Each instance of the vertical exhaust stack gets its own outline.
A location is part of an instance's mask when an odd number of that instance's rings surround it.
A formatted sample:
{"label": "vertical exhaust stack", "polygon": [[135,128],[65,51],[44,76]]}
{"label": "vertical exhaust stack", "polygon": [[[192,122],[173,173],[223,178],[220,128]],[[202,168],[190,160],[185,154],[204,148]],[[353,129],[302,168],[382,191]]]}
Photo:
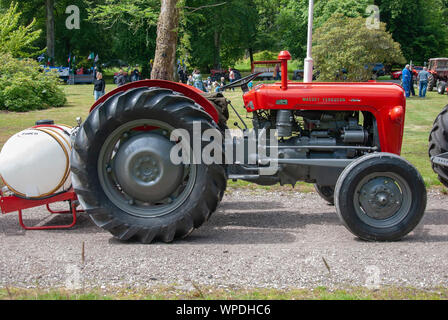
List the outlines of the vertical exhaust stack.
{"label": "vertical exhaust stack", "polygon": [[305,58],[304,65],[304,83],[311,83],[313,79],[313,66],[314,62],[312,58],[312,42],[313,22],[314,2],[313,0],[309,0],[309,6],[308,27],[307,52],[307,57]]}

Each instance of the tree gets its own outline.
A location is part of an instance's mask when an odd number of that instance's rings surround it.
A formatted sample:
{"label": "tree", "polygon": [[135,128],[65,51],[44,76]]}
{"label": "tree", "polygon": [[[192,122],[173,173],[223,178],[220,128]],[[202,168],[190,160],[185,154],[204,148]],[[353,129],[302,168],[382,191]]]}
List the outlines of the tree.
{"label": "tree", "polygon": [[448,54],[448,32],[447,19],[448,13],[446,10],[448,4],[446,0],[417,0],[413,1],[403,0],[375,0],[375,4],[379,6],[381,15],[381,20],[387,24],[387,29],[392,35],[395,41],[400,43],[407,61],[412,60],[416,63],[421,64],[430,58],[444,54]]}
{"label": "tree", "polygon": [[246,50],[255,48],[253,46],[256,33],[257,19],[257,10],[254,0],[187,0],[185,8],[201,8],[200,10],[190,11],[185,10],[186,28],[185,26],[184,31],[189,37],[190,64],[202,69],[221,68],[223,65],[230,66],[237,60],[243,56]]}
{"label": "tree", "polygon": [[[279,11],[275,21],[278,44],[280,48],[289,50],[294,58],[303,59],[306,55],[307,32],[308,16],[308,1],[285,0]],[[314,8],[314,28],[318,28],[324,24],[333,14],[337,13],[349,18],[364,16],[367,6],[372,2],[369,0],[316,0]]]}
{"label": "tree", "polygon": [[[115,59],[119,58],[131,64],[138,64],[142,66],[146,77],[149,77],[149,64],[150,60],[154,55],[156,44],[157,23],[160,10],[160,0],[102,0],[101,3],[89,1],[89,5],[86,9],[88,13],[88,19],[91,29],[100,29],[99,33],[109,38],[106,44],[108,48],[102,48],[103,51],[107,52],[107,56]],[[80,33],[79,37],[86,37]]]}
{"label": "tree", "polygon": [[326,81],[333,81],[337,79],[337,75],[344,67],[347,71],[346,78],[347,81],[365,81],[370,79],[372,74],[372,64],[377,62],[390,63],[404,63],[404,58],[399,44],[393,40],[391,34],[386,31],[386,25],[382,22],[379,29],[370,29],[366,27],[366,21],[363,17],[353,18],[347,18],[341,14],[335,14],[324,23],[321,27],[316,30],[314,40],[315,44],[313,50],[316,64],[316,68],[320,71],[319,80]]}
{"label": "tree", "polygon": [[55,25],[54,14],[54,0],[46,0],[46,30],[47,56],[51,59],[51,63],[54,63],[55,49],[55,30],[54,23]]}
{"label": "tree", "polygon": [[157,35],[155,56],[151,77],[153,79],[174,80],[174,69],[176,58],[176,49],[178,36],[179,18],[178,0],[162,0],[159,18],[157,28]]}
{"label": "tree", "polygon": [[43,51],[39,51],[37,47],[34,46],[34,42],[38,39],[41,33],[41,30],[35,30],[35,22],[34,18],[28,26],[20,25],[20,20],[21,14],[18,10],[18,5],[15,3],[11,3],[10,7],[4,14],[0,15],[0,53],[8,53],[15,57],[26,57],[39,54]]}

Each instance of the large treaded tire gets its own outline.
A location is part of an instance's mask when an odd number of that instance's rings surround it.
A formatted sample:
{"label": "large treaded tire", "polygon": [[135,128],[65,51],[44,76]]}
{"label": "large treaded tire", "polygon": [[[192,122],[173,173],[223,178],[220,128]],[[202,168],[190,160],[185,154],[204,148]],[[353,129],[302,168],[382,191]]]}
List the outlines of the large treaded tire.
{"label": "large treaded tire", "polygon": [[137,240],[143,243],[149,243],[155,240],[170,242],[177,238],[185,237],[208,220],[210,216],[216,209],[224,194],[226,187],[227,179],[224,167],[216,164],[208,165],[201,164],[196,166],[196,179],[191,191],[182,204],[167,214],[159,216],[143,217],[130,214],[117,207],[108,197],[104,191],[99,178],[98,167],[98,160],[100,151],[107,138],[115,129],[128,122],[143,119],[156,119],[169,124],[174,128],[181,128],[187,130],[192,138],[194,121],[201,121],[202,131],[216,127],[212,119],[201,107],[185,96],[167,89],[145,87],[130,90],[114,95],[93,110],[81,127],[76,137],[71,159],[72,178],[74,189],[85,210],[96,225],[108,231],[117,238],[121,240]]}
{"label": "large treaded tire", "polygon": [[433,74],[429,74],[428,79],[428,86],[427,90],[429,91],[433,91],[433,90],[436,85],[436,81]]}
{"label": "large treaded tire", "polygon": [[437,88],[438,94],[444,95],[443,94],[445,93],[446,87],[446,82],[442,81],[440,81]]}
{"label": "large treaded tire", "polygon": [[[399,240],[413,230],[421,220],[425,211],[427,199],[427,194],[423,179],[415,167],[404,159],[394,154],[386,153],[374,153],[359,158],[346,167],[338,179],[335,189],[335,204],[337,213],[346,228],[359,238],[369,241],[394,241]],[[377,207],[378,212],[372,215],[372,211],[368,212],[369,206],[378,203],[376,196],[387,194],[387,202],[385,208]],[[390,183],[383,177],[393,177],[396,183],[390,185],[394,188],[389,188]],[[376,183],[377,179],[382,182],[373,187],[370,192],[365,187]],[[389,209],[391,214],[386,217],[380,216]],[[396,198],[396,192],[402,193],[402,198]],[[362,203],[362,197],[369,200]],[[384,191],[388,189],[392,191]]]}
{"label": "large treaded tire", "polygon": [[[439,155],[443,153],[448,152],[448,105],[443,108],[443,109],[437,117],[434,122],[429,138],[429,149],[428,153],[430,158]],[[438,176],[439,180],[448,188],[448,168],[435,164],[431,164],[434,171]]]}

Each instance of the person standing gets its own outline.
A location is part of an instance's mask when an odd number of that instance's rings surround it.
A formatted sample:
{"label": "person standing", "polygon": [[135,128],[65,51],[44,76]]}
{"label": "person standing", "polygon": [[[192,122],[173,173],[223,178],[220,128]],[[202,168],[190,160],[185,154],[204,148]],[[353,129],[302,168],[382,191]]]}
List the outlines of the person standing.
{"label": "person standing", "polygon": [[277,64],[275,65],[274,76],[274,80],[280,80],[280,68],[279,64]]}
{"label": "person standing", "polygon": [[106,86],[105,81],[101,72],[97,72],[96,77],[96,78],[94,81],[94,95],[95,101],[96,101],[105,94],[105,88]]}
{"label": "person standing", "polygon": [[122,69],[121,70],[120,68],[119,73],[117,77],[117,85],[118,87],[122,86],[126,84],[126,78]]}
{"label": "person standing", "polygon": [[412,76],[410,70],[410,66],[408,63],[403,70],[402,73],[402,86],[405,91],[406,97],[410,97],[410,85],[412,81]]}
{"label": "person standing", "polygon": [[410,95],[415,96],[414,83],[414,77],[416,72],[413,65],[411,65],[410,68],[411,77],[410,80],[411,81],[410,86]]}
{"label": "person standing", "polygon": [[193,86],[193,84],[194,86],[193,75],[189,75],[187,79],[187,85]]}
{"label": "person standing", "polygon": [[205,92],[206,92],[202,79],[202,77],[199,70],[197,69],[196,69],[193,74],[193,78],[194,86],[195,87]]}
{"label": "person standing", "polygon": [[[235,73],[232,68],[229,68],[229,80],[230,84],[235,81],[236,75],[235,77]],[[234,87],[233,89],[232,87],[232,91],[235,91]]]}
{"label": "person standing", "polygon": [[131,78],[131,82],[139,81],[140,79],[140,73],[137,67],[138,67],[137,65],[133,72]]}
{"label": "person standing", "polygon": [[223,77],[221,77],[220,90],[220,92],[222,87],[226,86],[225,78]]}
{"label": "person standing", "polygon": [[422,71],[418,74],[419,86],[419,97],[421,98],[425,98],[426,96],[427,89],[428,83],[428,79],[430,74],[427,70],[427,67],[424,67]]}

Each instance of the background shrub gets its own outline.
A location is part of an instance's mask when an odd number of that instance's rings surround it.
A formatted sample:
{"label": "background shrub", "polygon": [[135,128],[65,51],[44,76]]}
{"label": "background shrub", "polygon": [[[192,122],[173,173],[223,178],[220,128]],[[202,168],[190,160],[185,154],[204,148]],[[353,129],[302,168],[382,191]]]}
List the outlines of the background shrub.
{"label": "background shrub", "polygon": [[28,59],[19,60],[14,58],[9,54],[0,54],[0,110],[15,111],[26,111],[44,109],[51,107],[62,107],[66,102],[65,94],[59,85],[59,79],[56,73],[44,72],[35,61]]}

